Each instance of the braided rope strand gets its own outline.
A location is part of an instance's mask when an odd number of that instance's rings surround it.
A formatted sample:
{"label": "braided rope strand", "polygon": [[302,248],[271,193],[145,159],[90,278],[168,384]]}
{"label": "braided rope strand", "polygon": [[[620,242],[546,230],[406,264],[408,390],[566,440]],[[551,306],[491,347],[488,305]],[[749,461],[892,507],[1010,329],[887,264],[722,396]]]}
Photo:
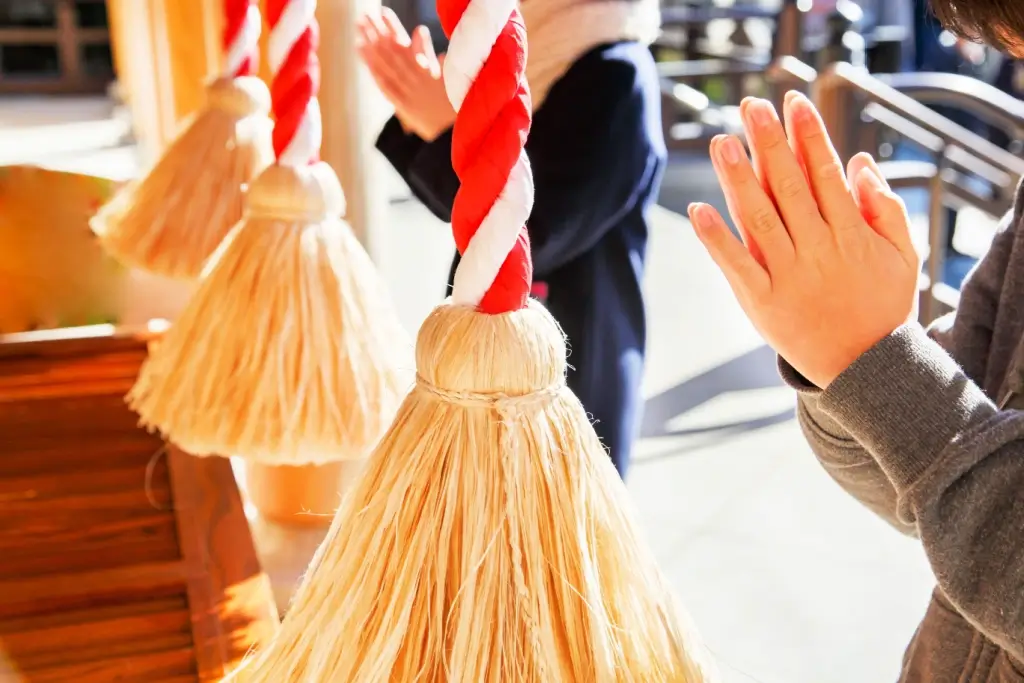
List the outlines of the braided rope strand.
{"label": "braided rope strand", "polygon": [[[452,303],[474,305],[484,313],[498,314],[526,308],[533,274],[525,223],[533,206],[533,178],[524,147],[533,114],[525,78],[526,48],[525,28],[514,0],[438,0],[438,16],[450,40],[443,73],[447,94],[457,114],[452,139],[452,163],[461,183],[452,210],[453,234],[462,259],[454,277]],[[536,607],[527,585],[514,491],[517,463],[506,460],[518,453],[515,443],[520,414],[515,404],[500,399],[494,404],[502,420],[506,527],[516,598],[540,681],[546,678]],[[522,671],[530,670],[524,662]]]}
{"label": "braided rope strand", "polygon": [[259,7],[255,0],[224,0],[225,22],[222,40],[225,57],[224,77],[232,78],[255,74],[262,25]]}
{"label": "braided rope strand", "polygon": [[279,164],[296,167],[317,163],[322,140],[322,126],[320,106],[317,97],[320,84],[320,63],[316,53],[319,43],[319,26],[315,18],[316,0],[267,0],[266,9],[270,32],[268,44],[268,59],[273,76],[270,92],[275,124],[273,135],[274,152]]}
{"label": "braided rope strand", "polygon": [[514,0],[438,0],[438,15],[450,41],[443,72],[446,91],[457,113],[452,142],[452,165],[461,182],[452,211],[453,234],[462,259],[454,277],[452,303],[475,306],[484,313],[499,314],[525,308],[532,283],[532,266],[525,224],[532,209],[534,196],[532,172],[524,148],[533,113],[525,78],[526,48],[525,28]]}

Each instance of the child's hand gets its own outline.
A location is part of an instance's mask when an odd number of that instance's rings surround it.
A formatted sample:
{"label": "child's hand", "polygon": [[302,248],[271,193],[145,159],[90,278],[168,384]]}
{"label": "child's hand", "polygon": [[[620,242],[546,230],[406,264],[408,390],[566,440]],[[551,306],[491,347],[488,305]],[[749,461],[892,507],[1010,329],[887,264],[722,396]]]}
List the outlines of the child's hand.
{"label": "child's hand", "polygon": [[786,97],[785,116],[789,140],[769,102],[749,99],[740,108],[758,172],[752,167],[739,140],[722,135],[711,142],[711,156],[733,217],[747,246],[736,240],[717,211],[706,205],[691,205],[689,213],[699,237],[726,276],[743,309],[765,339],[796,369],[821,388],[826,386],[864,352],[910,318],[916,302],[919,260],[909,236],[909,221],[902,200],[890,190],[868,155],[859,155],[850,164],[852,192],[820,118],[808,99],[794,92]]}
{"label": "child's hand", "polygon": [[383,8],[379,14],[367,14],[358,21],[357,48],[378,86],[395,108],[397,117],[405,129],[428,141],[433,140],[454,123],[455,112],[447,96],[441,76],[441,62],[435,54],[429,31],[425,26],[418,26],[410,37],[391,8]]}

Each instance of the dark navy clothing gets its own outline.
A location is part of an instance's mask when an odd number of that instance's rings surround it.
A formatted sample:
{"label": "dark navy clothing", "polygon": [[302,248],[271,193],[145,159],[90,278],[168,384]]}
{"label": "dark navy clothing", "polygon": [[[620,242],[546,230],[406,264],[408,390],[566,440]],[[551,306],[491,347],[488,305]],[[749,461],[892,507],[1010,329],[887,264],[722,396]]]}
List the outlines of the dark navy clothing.
{"label": "dark navy clothing", "polygon": [[[646,333],[644,303],[641,289],[648,232],[647,211],[656,199],[667,157],[662,131],[659,78],[650,51],[640,44],[628,42],[598,47],[583,55],[553,87],[535,115],[526,147],[535,180],[535,202],[529,224],[535,279],[547,285],[546,305],[567,334],[570,349],[568,382],[594,420],[596,428],[621,475],[625,475],[641,416],[642,400],[640,392]],[[459,182],[451,166],[451,130],[430,143],[405,133],[396,119],[390,120],[376,143],[418,197],[436,215],[447,222]]]}

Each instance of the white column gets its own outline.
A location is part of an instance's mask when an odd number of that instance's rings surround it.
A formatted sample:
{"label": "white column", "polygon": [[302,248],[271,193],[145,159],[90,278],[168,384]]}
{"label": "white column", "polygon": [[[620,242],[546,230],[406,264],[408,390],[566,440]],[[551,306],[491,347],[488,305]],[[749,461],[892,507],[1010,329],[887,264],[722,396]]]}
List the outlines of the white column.
{"label": "white column", "polygon": [[322,83],[320,99],[323,113],[324,135],[321,158],[333,167],[340,179],[347,201],[347,220],[375,263],[381,268],[385,242],[383,232],[387,229],[388,199],[384,161],[374,148],[375,138],[387,115],[386,104],[355,51],[356,19],[367,11],[380,8],[380,0],[319,0],[318,15],[321,30],[320,57],[322,65]]}

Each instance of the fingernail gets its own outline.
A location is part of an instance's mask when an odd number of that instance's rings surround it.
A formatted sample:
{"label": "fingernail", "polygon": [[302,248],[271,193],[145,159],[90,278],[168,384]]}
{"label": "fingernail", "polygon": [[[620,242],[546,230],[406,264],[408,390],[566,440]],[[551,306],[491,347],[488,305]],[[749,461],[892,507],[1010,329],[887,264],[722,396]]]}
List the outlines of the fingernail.
{"label": "fingernail", "polygon": [[774,109],[766,100],[754,99],[748,105],[747,110],[754,125],[758,127],[764,128],[770,125],[775,117]]}
{"label": "fingernail", "polygon": [[707,214],[705,205],[698,203],[693,203],[689,205],[688,210],[691,220],[696,228],[701,229],[706,229],[710,227],[711,223],[710,217]]}
{"label": "fingernail", "polygon": [[870,167],[864,167],[858,174],[857,182],[868,186],[868,188],[876,192],[885,192],[885,185],[882,180]]}
{"label": "fingernail", "polygon": [[802,93],[796,93],[790,102],[794,118],[798,121],[807,121],[813,118],[813,105]]}
{"label": "fingernail", "polygon": [[741,151],[739,147],[739,143],[732,137],[726,137],[720,144],[719,148],[721,157],[727,164],[732,165],[739,163],[740,159]]}

